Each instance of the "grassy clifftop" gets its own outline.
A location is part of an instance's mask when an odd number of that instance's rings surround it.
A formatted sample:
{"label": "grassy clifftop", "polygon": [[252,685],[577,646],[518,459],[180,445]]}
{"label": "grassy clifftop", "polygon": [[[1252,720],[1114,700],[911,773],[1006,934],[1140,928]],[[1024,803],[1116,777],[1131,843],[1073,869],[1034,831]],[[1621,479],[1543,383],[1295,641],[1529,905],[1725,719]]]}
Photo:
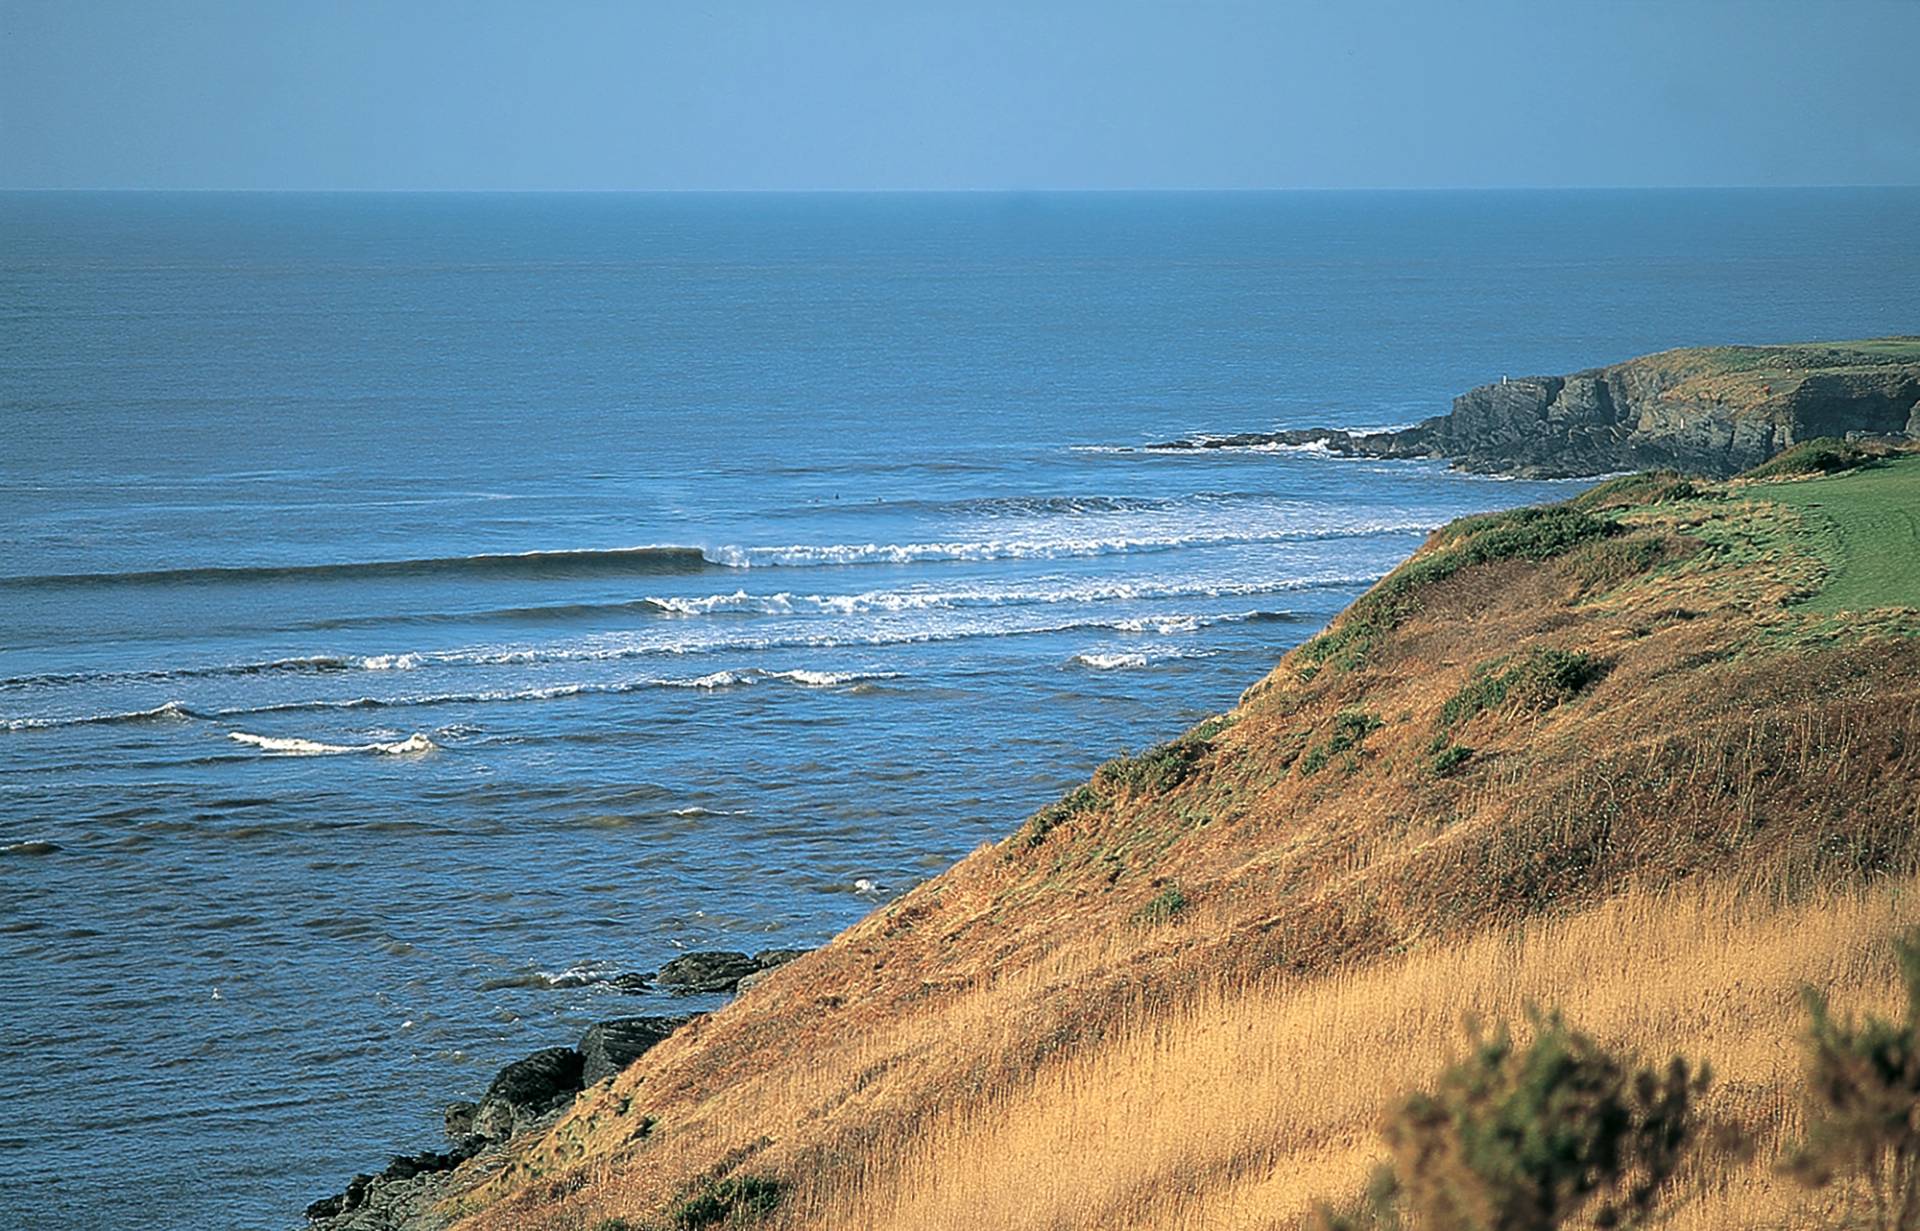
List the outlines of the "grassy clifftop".
{"label": "grassy clifftop", "polygon": [[1893,998],[1887,943],[1920,881],[1920,621],[1910,556],[1888,565],[1885,544],[1909,542],[1920,497],[1920,457],[1805,481],[1704,483],[1653,474],[1605,484],[1568,505],[1456,522],[1222,714],[1167,745],[1107,764],[1084,787],[650,1052],[492,1176],[475,1176],[454,1209],[470,1228],[696,1227],[732,1221],[793,1228],[1293,1227],[1315,1202],[1351,1197],[1380,1148],[1372,1130],[1382,1103],[1457,1050],[1461,1013],[1514,1017],[1525,1000],[1557,1006],[1605,1040],[1658,1058],[1681,1046],[1720,1068],[1711,1111],[1748,1128],[1763,1159],[1687,1176],[1682,1227],[1810,1223],[1819,1211],[1768,1169],[1766,1145],[1796,1130],[1793,1020],[1799,983],[1828,986],[1844,1008]]}

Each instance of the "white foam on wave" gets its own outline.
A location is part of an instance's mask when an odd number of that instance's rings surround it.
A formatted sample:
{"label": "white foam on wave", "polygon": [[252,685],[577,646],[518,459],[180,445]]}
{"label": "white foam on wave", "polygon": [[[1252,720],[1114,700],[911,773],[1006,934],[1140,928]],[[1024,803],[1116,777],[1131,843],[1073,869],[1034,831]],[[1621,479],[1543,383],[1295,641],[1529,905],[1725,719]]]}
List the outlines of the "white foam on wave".
{"label": "white foam on wave", "polygon": [[780,671],[766,671],[761,673],[765,678],[782,680],[808,687],[832,687],[864,682],[898,678],[898,672],[869,672],[853,671],[829,672],[795,669]]}
{"label": "white foam on wave", "polygon": [[1125,650],[1101,651],[1089,650],[1073,655],[1068,663],[1100,671],[1139,669],[1164,661],[1213,657],[1215,651],[1174,646],[1149,645]]}
{"label": "white foam on wave", "polygon": [[416,653],[403,653],[368,656],[352,661],[363,670],[376,671],[399,670],[403,671],[416,669],[422,664],[423,656]]}
{"label": "white foam on wave", "polygon": [[1375,521],[1314,529],[1292,528],[1255,531],[1221,529],[1182,533],[935,542],[764,546],[721,546],[706,550],[710,561],[736,568],[758,567],[887,564],[1069,558],[1178,550],[1197,547],[1343,539],[1432,529],[1430,520]]}
{"label": "white foam on wave", "polygon": [[228,732],[229,740],[259,748],[266,752],[281,755],[306,756],[366,753],[389,755],[417,755],[437,750],[439,746],[423,733],[417,732],[403,740],[346,745],[299,738],[266,736],[240,731]]}
{"label": "white foam on wave", "polygon": [[1378,574],[1315,574],[1264,582],[1100,582],[1038,586],[983,586],[955,589],[874,590],[850,594],[816,594],[785,591],[758,595],[742,589],[702,596],[654,596],[643,601],[663,612],[684,616],[727,614],[846,616],[963,609],[1185,598],[1239,597],[1292,592],[1333,586],[1370,584]]}
{"label": "white foam on wave", "polygon": [[1071,661],[1095,670],[1113,670],[1146,667],[1150,661],[1146,653],[1134,652],[1112,653],[1084,652],[1075,655]]}

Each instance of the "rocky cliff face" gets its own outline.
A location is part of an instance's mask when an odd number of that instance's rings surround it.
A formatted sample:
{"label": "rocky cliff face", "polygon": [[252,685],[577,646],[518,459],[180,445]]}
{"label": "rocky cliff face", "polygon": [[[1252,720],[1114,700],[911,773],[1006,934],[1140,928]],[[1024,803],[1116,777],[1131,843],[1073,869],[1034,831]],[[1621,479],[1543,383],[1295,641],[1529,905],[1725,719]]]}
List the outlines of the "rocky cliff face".
{"label": "rocky cliff face", "polygon": [[1401,431],[1365,434],[1321,429],[1175,441],[1159,447],[1192,448],[1270,445],[1314,445],[1357,456],[1447,458],[1463,470],[1541,478],[1580,477],[1627,470],[1669,468],[1721,478],[1755,466],[1797,442],[1828,436],[1920,436],[1920,337],[1833,344],[1675,350],[1565,376],[1521,378],[1477,387],[1455,398],[1451,412]]}

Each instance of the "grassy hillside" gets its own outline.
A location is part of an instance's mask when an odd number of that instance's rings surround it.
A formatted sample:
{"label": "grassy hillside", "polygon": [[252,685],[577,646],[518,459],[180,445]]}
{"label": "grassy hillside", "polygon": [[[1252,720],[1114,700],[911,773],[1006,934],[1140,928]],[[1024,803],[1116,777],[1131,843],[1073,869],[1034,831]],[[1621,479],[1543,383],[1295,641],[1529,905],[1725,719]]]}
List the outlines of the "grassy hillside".
{"label": "grassy hillside", "polygon": [[1379,1147],[1373,1130],[1383,1103],[1457,1050],[1464,1011],[1511,1017],[1525,1000],[1561,1006],[1577,1025],[1655,1060],[1680,1047],[1717,1065],[1711,1110],[1757,1140],[1755,1160],[1687,1173],[1681,1227],[1819,1226],[1826,1207],[1774,1177],[1774,1146],[1796,1130],[1796,988],[1814,981],[1847,1007],[1893,997],[1890,936],[1914,911],[1920,852],[1920,623],[1910,573],[1877,545],[1913,533],[1920,467],[1904,462],[1801,483],[1706,484],[1650,475],[1603,484],[1570,505],[1456,522],[1223,714],[1167,745],[1108,764],[1084,787],[649,1053],[459,1201],[472,1230],[715,1226],[730,1219],[787,1228],[1293,1227],[1315,1202],[1353,1197]]}

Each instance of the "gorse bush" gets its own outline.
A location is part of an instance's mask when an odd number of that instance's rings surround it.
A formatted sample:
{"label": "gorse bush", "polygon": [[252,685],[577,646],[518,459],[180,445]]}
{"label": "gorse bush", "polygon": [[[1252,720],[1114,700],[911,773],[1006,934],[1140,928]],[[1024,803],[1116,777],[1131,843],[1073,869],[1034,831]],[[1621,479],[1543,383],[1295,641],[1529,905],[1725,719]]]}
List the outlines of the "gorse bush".
{"label": "gorse bush", "polygon": [[1393,1160],[1374,1178],[1365,1213],[1342,1218],[1323,1214],[1323,1225],[1340,1228],[1413,1226],[1422,1231],[1551,1231],[1575,1222],[1609,1229],[1646,1226],[1696,1135],[1695,1102],[1710,1078],[1676,1057],[1662,1070],[1634,1069],[1554,1016],[1533,1016],[1534,1040],[1522,1047],[1505,1031],[1475,1039],[1470,1056],[1443,1071],[1431,1090],[1413,1094],[1391,1109],[1382,1130]]}
{"label": "gorse bush", "polygon": [[671,1225],[677,1231],[695,1231],[719,1225],[743,1225],[763,1218],[777,1208],[785,1190],[780,1180],[765,1176],[746,1175],[712,1182],[674,1207],[670,1215]]}
{"label": "gorse bush", "polygon": [[1139,909],[1133,917],[1135,923],[1150,926],[1171,922],[1187,909],[1188,899],[1178,884],[1169,884]]}
{"label": "gorse bush", "polygon": [[1858,1023],[1834,1018],[1824,996],[1810,987],[1803,992],[1811,1020],[1805,1042],[1805,1073],[1808,1086],[1807,1139],[1785,1162],[1788,1172],[1811,1187],[1823,1187],[1843,1178],[1865,1184],[1872,1203],[1872,1226],[1885,1231],[1913,1231],[1920,1226],[1920,931],[1913,931],[1896,943],[1896,955],[1907,995],[1906,1020],[1895,1023],[1871,1015]]}
{"label": "gorse bush", "polygon": [[1429,772],[1436,777],[1446,777],[1472,757],[1474,750],[1465,746],[1437,741],[1430,754],[1428,765]]}

